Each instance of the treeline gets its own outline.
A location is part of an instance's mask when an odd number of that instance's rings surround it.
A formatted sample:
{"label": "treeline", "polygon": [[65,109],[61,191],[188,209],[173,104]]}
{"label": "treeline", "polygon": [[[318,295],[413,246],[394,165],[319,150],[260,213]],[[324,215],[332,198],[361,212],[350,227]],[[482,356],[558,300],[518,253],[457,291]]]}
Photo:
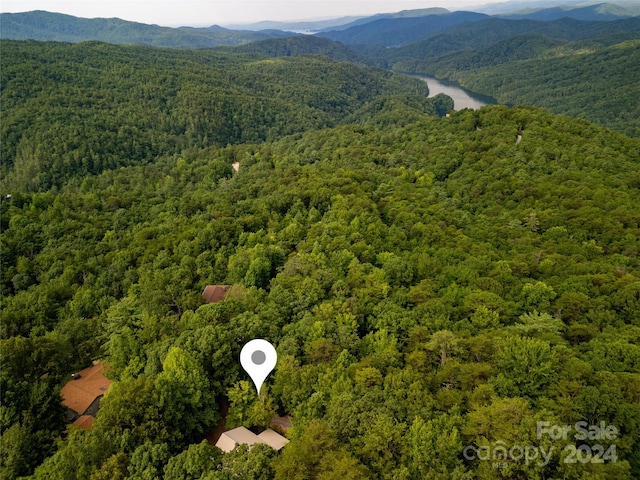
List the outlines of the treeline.
{"label": "treeline", "polygon": [[436,108],[424,100],[428,92],[425,83],[386,72],[333,61],[321,56],[293,59],[215,50],[187,51],[117,46],[92,42],[76,44],[2,41],[2,99],[3,121],[0,128],[2,172],[6,189],[43,190],[61,186],[70,178],[125,166],[153,162],[158,156],[180,152],[184,149],[273,140],[292,133],[334,126],[347,121],[357,121],[358,111],[371,102],[386,96],[405,95],[412,110],[418,104],[422,113],[435,113]]}
{"label": "treeline", "polygon": [[[187,149],[146,164],[132,165],[68,181],[59,192],[17,192],[0,203],[2,227],[2,476],[69,479],[182,478],[206,479],[531,478],[636,478],[640,473],[640,272],[639,256],[640,142],[589,123],[534,109],[491,106],[476,112],[465,110],[444,118],[423,116],[403,126],[373,121],[291,135],[272,142]],[[65,427],[57,393],[68,374],[100,356],[112,366],[113,382],[91,431]],[[279,455],[260,447],[224,455],[201,440],[221,416],[217,402],[225,397],[230,402],[227,425],[266,426],[273,412],[291,414],[294,424],[291,442]],[[566,463],[569,442],[536,436],[536,421],[565,426],[579,421],[616,426],[620,434],[613,440],[577,442],[614,448],[604,462]],[[274,342],[280,359],[262,400],[257,400],[237,362],[243,342],[258,337]],[[509,459],[501,464],[464,457],[465,446],[493,448],[497,445],[553,448],[548,464]],[[203,306],[200,294],[205,284],[233,283],[228,301]],[[294,59],[302,69],[320,60]],[[291,65],[258,61],[264,69]],[[240,172],[232,174],[233,161],[240,161]],[[392,103],[380,108],[392,116]]]}

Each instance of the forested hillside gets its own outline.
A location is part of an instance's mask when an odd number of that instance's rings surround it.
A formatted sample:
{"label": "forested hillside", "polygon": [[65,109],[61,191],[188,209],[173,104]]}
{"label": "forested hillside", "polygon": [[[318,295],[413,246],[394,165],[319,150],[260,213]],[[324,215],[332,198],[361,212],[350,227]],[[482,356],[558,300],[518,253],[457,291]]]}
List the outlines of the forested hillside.
{"label": "forested hillside", "polygon": [[640,18],[634,18],[609,22],[583,21],[567,18],[546,22],[527,20],[511,20],[496,18],[491,18],[468,24],[454,26],[442,32],[435,34],[424,40],[415,42],[397,49],[388,49],[385,56],[391,61],[404,58],[420,58],[424,60],[449,53],[486,48],[498,42],[524,35],[540,35],[558,40],[573,41],[595,39],[602,37],[614,35],[622,35],[623,39],[636,38],[640,35]]}
{"label": "forested hillside", "polygon": [[300,35],[283,38],[275,38],[251,43],[238,47],[228,47],[229,50],[239,52],[261,54],[273,57],[311,55],[322,55],[337,61],[348,62],[359,64],[369,64],[376,63],[373,59],[359,54],[342,43],[316,36],[308,35]]}
{"label": "forested hillside", "polygon": [[[632,479],[640,476],[640,141],[589,123],[530,107],[493,106],[438,116],[418,83],[386,73],[312,57],[273,58],[225,52],[183,52],[89,44],[72,45],[25,43],[2,44],[3,162],[7,177],[0,203],[2,229],[1,478],[70,479],[310,479],[549,478]],[[70,375],[96,358],[110,364],[112,382],[91,430],[66,425],[58,391]],[[219,420],[228,401],[227,426],[266,427],[275,412],[292,417],[291,441],[279,454],[262,445],[225,454],[202,440]],[[279,362],[258,398],[238,362],[240,347],[252,338],[265,338],[276,346]],[[540,433],[538,421],[551,427],[577,424],[615,428],[616,435],[582,440]],[[227,301],[203,306],[201,292],[206,284],[233,284]],[[39,184],[13,173],[26,161],[40,168]],[[89,159],[110,159],[91,171]]]}
{"label": "forested hillside", "polygon": [[[491,95],[501,103],[514,104],[531,104],[547,108],[555,112],[588,119],[632,136],[640,137],[640,81],[640,39],[623,42],[613,45],[586,44],[582,42],[554,45],[554,41],[540,37],[526,38],[519,37],[479,52],[444,58],[439,61],[422,63],[430,73],[457,81],[474,91]],[[411,72],[416,69],[408,66]]]}
{"label": "forested hillside", "polygon": [[0,13],[0,39],[76,42],[95,40],[117,44],[141,44],[166,47],[189,48],[208,48],[223,45],[238,45],[261,40],[275,36],[285,36],[290,34],[283,32],[251,32],[231,30],[216,26],[209,28],[172,28],[127,21],[116,18],[82,18],[62,14],[43,11],[34,11],[22,13]]}
{"label": "forested hillside", "polygon": [[426,40],[395,49],[375,50],[370,47],[359,49],[378,58],[381,64],[398,71],[427,74],[454,81],[473,91],[496,98],[499,102],[514,105],[530,104],[549,109],[554,112],[587,119],[632,136],[640,136],[640,112],[637,100],[640,96],[640,63],[639,59],[640,19],[636,18],[606,22],[588,22],[566,18],[549,22],[492,18],[467,25],[453,27]]}
{"label": "forested hillside", "polygon": [[368,103],[383,96],[404,96],[411,110],[420,105],[420,113],[434,113],[438,100],[425,100],[428,91],[424,82],[380,70],[367,69],[318,57],[272,59],[265,56],[213,50],[186,51],[117,46],[90,42],[77,44],[3,41],[2,46],[2,91],[3,121],[0,129],[3,181],[9,189],[47,189],[53,186],[59,187],[69,178],[124,166],[151,162],[159,155],[179,152],[187,148],[271,140],[296,132],[333,126],[346,121],[354,121]]}
{"label": "forested hillside", "polygon": [[[336,61],[375,66],[400,72],[432,75],[459,83],[468,89],[511,105],[532,104],[558,113],[587,119],[632,136],[640,136],[640,115],[637,104],[639,68],[636,40],[640,39],[640,18],[634,5],[603,4],[576,8],[561,7],[522,12],[505,17],[490,17],[481,13],[435,9],[411,10],[362,18],[314,36],[294,36],[291,32],[230,30],[215,26],[208,28],[170,28],[112,19],[87,19],[40,11],[1,15],[0,38],[51,40],[70,42],[96,40],[119,44],[142,44],[179,48],[202,48],[220,46],[219,53],[231,54],[234,65],[248,60],[235,60],[239,53],[276,57],[322,55]],[[296,108],[299,96],[292,95],[294,105],[283,105],[280,93],[273,98],[268,88],[257,90],[266,96],[257,102],[258,113],[237,107],[236,100],[252,91],[252,86],[243,89],[234,84],[225,89],[235,93],[221,95],[219,109],[235,112],[232,122],[224,115],[219,116],[225,125],[216,127],[215,142],[219,144],[223,136],[232,144],[240,130],[248,130],[245,121],[252,122],[252,135],[241,137],[240,142],[256,140],[257,117],[262,116],[263,129],[257,135],[262,139],[275,137],[267,135],[268,125],[290,121],[302,112]],[[173,126],[150,156],[167,151],[168,143],[175,142],[174,134],[186,128],[184,119],[162,118],[163,128],[169,123]],[[317,126],[337,125],[326,120],[326,112],[309,111],[304,101],[304,114]],[[164,52],[156,55],[162,68],[185,63],[178,52],[172,56]],[[167,99],[174,95],[169,84],[154,85],[161,76],[146,82],[149,88],[158,88]],[[19,75],[39,83],[43,73],[39,65]],[[34,182],[48,187],[61,181],[39,178]],[[160,116],[183,114],[161,106]],[[40,177],[40,171],[31,167],[23,177]],[[244,68],[238,84],[255,73]],[[16,52],[9,48],[9,63],[25,52]],[[291,124],[300,131],[307,120],[297,119]],[[158,64],[150,66],[142,65],[144,71],[158,73]],[[318,92],[333,102],[332,95],[320,85]],[[185,52],[186,63],[194,61],[194,52]],[[102,122],[106,116],[99,114],[88,123]],[[106,54],[96,65],[100,69],[108,58]],[[196,142],[200,147],[213,138],[208,133],[204,142]],[[412,98],[410,112],[420,103]],[[227,69],[219,60],[211,60],[220,68]],[[203,76],[191,75],[194,81],[201,82]],[[148,118],[135,128],[141,132]],[[139,89],[128,84],[129,94]],[[120,159],[110,159],[112,165],[119,165]],[[139,79],[127,75],[137,86]],[[312,74],[320,82],[323,74]],[[89,165],[86,171],[100,171]],[[213,54],[207,50],[200,59]],[[33,113],[24,110],[25,119]],[[58,125],[46,124],[46,130]],[[284,75],[289,80],[296,75]]]}

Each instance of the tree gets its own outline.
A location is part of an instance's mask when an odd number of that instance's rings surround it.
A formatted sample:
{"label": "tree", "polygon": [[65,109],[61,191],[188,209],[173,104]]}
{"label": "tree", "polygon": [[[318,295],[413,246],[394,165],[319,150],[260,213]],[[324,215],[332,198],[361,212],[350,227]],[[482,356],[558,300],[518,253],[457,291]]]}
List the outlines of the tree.
{"label": "tree", "polygon": [[[466,472],[461,460],[461,455],[463,447],[462,439],[459,428],[462,422],[461,416],[456,414],[450,415],[442,414],[434,419],[426,421],[420,417],[415,417],[406,437],[408,442],[404,456],[404,462],[409,471],[411,478],[434,479],[443,477],[460,479],[471,478],[471,474]],[[438,452],[437,456],[433,452]]]}
{"label": "tree", "polygon": [[0,459],[0,477],[8,479],[14,479],[28,474],[37,464],[37,458],[34,458],[34,451],[32,448],[32,435],[28,428],[20,422],[16,422],[10,427],[4,430],[0,439],[0,443],[3,454]]}
{"label": "tree", "polygon": [[169,448],[166,443],[155,444],[150,442],[146,442],[136,448],[131,455],[130,463],[128,469],[130,474],[129,478],[132,480],[152,480],[160,476],[166,464],[170,457]]}
{"label": "tree", "polygon": [[470,319],[473,326],[480,330],[484,329],[488,329],[495,328],[499,326],[499,314],[493,310],[489,310],[486,306],[480,305],[475,311],[472,315]]}
{"label": "tree", "polygon": [[160,407],[160,395],[152,378],[143,375],[136,378],[126,378],[121,381],[113,382],[101,401],[101,407],[94,424],[93,431],[115,438],[124,437],[130,449],[147,441],[152,442],[167,442],[173,433],[168,425],[164,422]]}
{"label": "tree", "polygon": [[316,478],[320,471],[321,462],[325,455],[339,447],[334,433],[323,420],[312,420],[300,435],[292,440],[282,451],[280,456],[274,461],[276,480],[303,480]]}
{"label": "tree", "polygon": [[210,387],[209,381],[200,365],[189,353],[178,347],[171,347],[163,363],[163,370],[154,381],[159,395],[159,405],[166,423],[173,431],[176,439],[188,439],[197,434],[201,434],[203,430],[214,425],[218,415],[215,402]]}
{"label": "tree", "polygon": [[322,459],[318,468],[319,472],[316,478],[318,480],[365,480],[371,478],[371,473],[367,468],[345,449],[333,450],[327,453]]}
{"label": "tree", "polygon": [[551,302],[556,295],[553,288],[540,281],[533,283],[526,283],[522,289],[522,295],[524,298],[525,304],[525,308],[529,310],[536,310],[544,313],[549,310]]}
{"label": "tree", "polygon": [[255,388],[251,382],[247,381],[241,381],[227,390],[227,395],[229,402],[229,411],[226,421],[227,428],[234,428],[239,426],[252,427],[262,427],[266,428],[270,426],[271,420],[275,414],[275,410],[272,404],[271,398],[268,393],[265,385],[260,395],[256,395]]}
{"label": "tree", "polygon": [[388,477],[388,466],[399,463],[402,447],[402,439],[407,425],[395,421],[392,417],[379,410],[360,417],[368,423],[360,435],[352,440],[353,447],[355,452],[377,477]]}
{"label": "tree", "polygon": [[519,317],[520,323],[509,328],[520,335],[531,337],[547,334],[558,335],[566,329],[566,327],[562,321],[554,318],[550,315],[546,313],[540,313],[536,311],[524,314]]}
{"label": "tree", "polygon": [[[261,444],[256,444],[249,449],[246,445],[241,445],[237,447],[231,452],[224,455],[220,464],[221,472],[214,478],[224,480],[232,480],[236,478],[241,478],[249,480],[270,480],[274,478],[274,473],[273,460],[277,453],[269,446]],[[204,477],[208,480],[210,477]]]}
{"label": "tree", "polygon": [[170,458],[165,464],[163,478],[167,480],[199,480],[209,472],[215,469],[221,463],[222,457],[220,450],[209,444],[206,440],[198,444],[191,444],[188,448],[177,455]]}
{"label": "tree", "polygon": [[115,451],[114,438],[96,430],[90,431],[77,429],[70,432],[69,436],[54,455],[48,458],[35,470],[34,479],[45,480],[53,478],[64,480],[78,480],[90,478]]}
{"label": "tree", "polygon": [[547,342],[541,340],[516,337],[509,337],[499,352],[497,360],[497,375],[493,377],[492,382],[498,394],[511,397],[526,396],[533,399],[537,398],[544,393],[544,388],[552,383],[558,370],[558,358]]}
{"label": "tree", "polygon": [[101,466],[99,470],[96,471],[91,475],[90,480],[126,480],[129,476],[128,468],[129,458],[124,452],[117,452],[117,453],[108,458]]}
{"label": "tree", "polygon": [[458,341],[454,334],[447,330],[443,330],[434,333],[427,344],[427,348],[438,353],[440,358],[440,367],[444,366],[449,358],[453,355],[458,352]]}

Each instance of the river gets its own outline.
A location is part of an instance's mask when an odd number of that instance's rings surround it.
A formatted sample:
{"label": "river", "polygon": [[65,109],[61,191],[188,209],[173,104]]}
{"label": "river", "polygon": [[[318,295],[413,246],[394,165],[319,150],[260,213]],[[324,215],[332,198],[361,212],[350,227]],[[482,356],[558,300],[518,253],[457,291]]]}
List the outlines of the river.
{"label": "river", "polygon": [[476,109],[489,104],[497,104],[496,100],[491,97],[478,94],[464,89],[455,83],[437,79],[433,77],[422,75],[411,75],[426,81],[429,89],[429,98],[442,93],[452,98],[454,102],[454,110],[460,110],[466,108]]}

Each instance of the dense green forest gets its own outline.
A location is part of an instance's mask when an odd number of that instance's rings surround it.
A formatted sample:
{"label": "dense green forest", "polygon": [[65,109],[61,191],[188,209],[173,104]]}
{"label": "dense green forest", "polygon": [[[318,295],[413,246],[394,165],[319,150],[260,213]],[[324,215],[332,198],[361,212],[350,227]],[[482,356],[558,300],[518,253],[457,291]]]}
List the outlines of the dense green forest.
{"label": "dense green forest", "polygon": [[383,96],[395,96],[398,102],[406,102],[408,110],[424,113],[445,112],[451,106],[442,99],[424,101],[428,91],[425,83],[381,70],[367,69],[318,57],[271,59],[264,55],[216,50],[186,51],[140,47],[124,47],[90,42],[75,44],[5,41],[2,45],[2,89],[3,121],[0,127],[2,171],[10,188],[27,189],[47,189],[53,186],[59,187],[70,177],[151,161],[161,154],[177,153],[186,148],[273,140],[283,135],[355,121],[371,107],[369,103]]}
{"label": "dense green forest", "polygon": [[354,63],[364,65],[371,65],[377,63],[374,59],[360,54],[356,52],[340,42],[329,40],[321,37],[309,35],[294,36],[283,39],[281,38],[269,39],[251,43],[238,47],[227,47],[231,51],[260,54],[276,57],[310,55],[322,55],[337,61]]}
{"label": "dense green forest", "polygon": [[[327,56],[336,61],[375,66],[400,72],[428,74],[459,83],[468,89],[495,98],[500,102],[511,105],[531,104],[561,114],[587,119],[631,136],[640,136],[640,113],[638,109],[638,78],[640,74],[636,40],[640,39],[640,19],[637,6],[627,2],[623,5],[605,4],[588,6],[548,8],[514,13],[500,17],[472,12],[452,12],[442,9],[411,10],[361,18],[313,36],[296,36],[292,33],[274,30],[254,31],[230,30],[215,26],[208,28],[170,28],[124,21],[119,19],[87,19],[40,11],[1,15],[0,38],[67,41],[99,40],[114,43],[137,44],[184,48],[202,48],[225,45],[220,51],[232,52],[229,46],[243,45],[234,53],[249,53],[274,57],[315,54]],[[278,105],[260,106],[260,112],[274,108],[280,111],[278,121],[295,118],[299,112],[293,104],[284,108],[278,97]],[[237,120],[219,131],[247,128]],[[161,62],[173,65],[182,60],[165,56]],[[233,143],[237,140],[227,132],[226,143]],[[162,85],[163,95],[171,97],[173,91],[166,92],[167,85]],[[272,124],[273,118],[265,118],[265,124]],[[235,116],[245,119],[244,111]],[[256,141],[247,137],[240,141]],[[184,54],[192,59],[193,52]],[[118,75],[116,66],[111,71]],[[327,38],[342,42],[329,42]]]}
{"label": "dense green forest", "polygon": [[[631,136],[640,137],[640,84],[637,80],[640,76],[640,39],[627,41],[610,46],[586,45],[581,42],[567,45],[551,46],[554,42],[544,38],[533,39],[534,48],[528,49],[531,38],[517,38],[503,44],[472,55],[453,56],[431,64],[426,68],[436,76],[455,80],[471,90],[493,96],[501,103],[516,104],[531,104],[547,108],[555,112],[588,119]],[[550,44],[549,48],[537,48],[546,43]],[[501,57],[498,49],[507,53]]]}
{"label": "dense green forest", "polygon": [[640,96],[640,85],[637,80],[640,76],[640,18],[634,18],[609,22],[585,22],[566,18],[550,22],[491,18],[468,25],[455,27],[421,42],[417,42],[401,48],[381,50],[373,47],[361,48],[361,52],[377,58],[381,64],[398,71],[423,73],[457,82],[470,90],[496,98],[501,103],[517,105],[528,104],[546,108],[553,112],[587,119],[631,136],[640,136],[640,112],[637,100]]}
{"label": "dense green forest", "polygon": [[[88,43],[75,45],[31,42],[2,42],[2,65],[1,326],[0,477],[11,479],[283,479],[634,479],[640,474],[640,141],[587,122],[531,107],[494,106],[442,115],[452,105],[449,98],[426,99],[425,84],[387,72],[312,56],[273,58],[261,54],[223,51],[190,52]],[[67,425],[58,392],[69,376],[98,358],[110,363],[112,384],[90,431]],[[279,454],[262,445],[225,454],[203,440],[220,418],[223,403],[228,402],[227,426],[266,427],[274,413],[291,415],[290,442]],[[254,338],[266,338],[278,349],[278,364],[257,398],[237,359],[243,343]],[[574,426],[576,422],[615,429],[615,435],[561,438],[539,430],[541,426]],[[204,305],[200,294],[205,284],[233,284],[226,302]]]}

